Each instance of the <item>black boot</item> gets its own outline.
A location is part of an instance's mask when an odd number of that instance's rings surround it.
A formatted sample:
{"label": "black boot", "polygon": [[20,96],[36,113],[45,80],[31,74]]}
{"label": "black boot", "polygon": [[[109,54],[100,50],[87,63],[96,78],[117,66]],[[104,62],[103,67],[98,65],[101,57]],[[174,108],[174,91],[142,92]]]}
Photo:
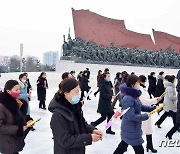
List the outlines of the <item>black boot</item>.
{"label": "black boot", "polygon": [[153,148],[152,138],[152,134],[150,135],[146,135],[147,144],[146,148],[148,153],[149,149],[152,153],[157,153],[157,150]]}
{"label": "black boot", "polygon": [[111,130],[111,127],[106,130],[106,134],[116,135],[115,134],[115,132]]}

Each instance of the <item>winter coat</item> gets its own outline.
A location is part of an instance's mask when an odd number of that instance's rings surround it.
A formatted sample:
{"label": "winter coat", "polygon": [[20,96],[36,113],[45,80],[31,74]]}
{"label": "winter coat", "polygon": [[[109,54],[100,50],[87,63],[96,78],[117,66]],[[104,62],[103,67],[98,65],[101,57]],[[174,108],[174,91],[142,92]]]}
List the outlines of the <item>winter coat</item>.
{"label": "winter coat", "polygon": [[81,79],[81,91],[89,91],[90,87],[88,85],[88,81],[89,83],[88,77],[83,75]]}
{"label": "winter coat", "polygon": [[92,126],[87,124],[83,116],[83,114],[81,108],[82,107],[81,103],[79,103],[75,105],[71,105],[64,97],[65,96],[60,96],[62,97],[58,100],[54,97],[52,101],[50,102],[48,110],[53,113],[50,124],[52,131],[54,139],[54,154],[85,154],[85,146],[88,145],[92,144],[92,139],[91,134],[95,128]]}
{"label": "winter coat", "polygon": [[[145,105],[150,106],[157,103],[157,99],[155,98],[153,98],[151,99],[148,93],[148,92],[144,86],[144,89],[141,85],[140,89],[142,93],[140,97],[139,98],[140,101],[142,105]],[[142,128],[143,134],[148,135],[152,134],[153,132],[152,126],[151,117],[147,120],[142,122]]]}
{"label": "winter coat", "polygon": [[100,83],[102,75],[100,74],[101,75],[97,75],[97,87],[101,86],[100,85]]}
{"label": "winter coat", "polygon": [[155,96],[156,86],[156,78],[150,75],[148,77],[149,85],[148,89],[148,93],[153,95],[154,96]]}
{"label": "winter coat", "polygon": [[177,124],[179,124],[180,126],[180,80],[179,78],[176,88],[178,96],[177,107],[177,113],[176,120]]}
{"label": "winter coat", "polygon": [[164,109],[166,112],[172,111],[175,112],[177,111],[177,98],[176,94],[175,87],[174,83],[168,82],[169,81],[165,82],[164,81],[164,85],[166,89],[166,91],[165,89],[166,94],[164,98],[164,106],[165,104]]}
{"label": "winter coat", "polygon": [[158,78],[157,84],[156,88],[155,97],[159,97],[165,92],[165,88],[163,82],[163,77],[159,75]]}
{"label": "winter coat", "polygon": [[20,94],[19,99],[24,99],[28,104],[27,116],[28,115],[30,115],[30,111],[29,100],[27,94],[28,94],[27,91],[27,84],[20,81],[19,82],[20,90]]}
{"label": "winter coat", "polygon": [[27,105],[26,101],[22,101],[24,102],[20,104],[22,105],[18,105],[18,102],[6,92],[0,94],[0,153],[9,154],[18,153],[16,152],[22,151],[25,144],[24,141],[24,136],[23,127],[25,124],[25,120],[24,116],[26,115],[27,109]]}
{"label": "winter coat", "polygon": [[113,94],[110,82],[103,79],[102,80],[99,88],[100,94],[98,106],[98,108],[97,112],[102,114],[106,114],[113,113],[113,109],[111,103],[112,103],[111,101]]}
{"label": "winter coat", "polygon": [[129,87],[123,86],[121,86],[120,91],[126,95],[123,98],[122,110],[129,108],[129,109],[124,115],[122,119],[121,128],[121,139],[128,144],[133,146],[137,146],[142,145],[143,142],[141,124],[142,126],[142,121],[144,121],[148,119],[148,114],[141,114],[141,111],[150,112],[154,109],[153,107],[149,107],[141,104],[138,98],[141,94],[141,91]]}
{"label": "winter coat", "polygon": [[43,101],[47,100],[46,99],[46,86],[48,89],[48,84],[47,79],[43,78],[44,77],[39,77],[37,81],[37,90],[38,100]]}

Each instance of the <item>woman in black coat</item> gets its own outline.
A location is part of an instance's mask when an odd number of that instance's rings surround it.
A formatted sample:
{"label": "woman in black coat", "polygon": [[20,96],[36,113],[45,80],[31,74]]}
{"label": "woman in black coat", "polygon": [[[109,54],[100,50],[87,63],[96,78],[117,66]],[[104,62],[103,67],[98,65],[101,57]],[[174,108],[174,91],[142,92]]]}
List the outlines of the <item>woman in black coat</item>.
{"label": "woman in black coat", "polygon": [[156,77],[158,78],[157,83],[155,94],[155,97],[159,97],[165,92],[165,88],[163,83],[164,77],[164,72],[160,72],[158,76]]}
{"label": "woman in black coat", "polygon": [[92,143],[92,142],[96,142],[101,139],[102,139],[102,132],[96,129],[92,126],[87,124],[83,116],[83,113],[81,107],[82,107],[82,103],[80,101],[80,96],[79,94],[80,88],[78,84],[78,81],[72,78],[69,78],[62,81],[61,86],[61,90],[56,93],[53,99],[50,103],[48,110],[53,113],[50,124],[52,130],[54,141],[54,154],[85,154],[85,146],[93,144]]}
{"label": "woman in black coat", "polygon": [[[99,88],[100,92],[100,94],[98,108],[97,112],[101,114],[101,117],[97,120],[95,122],[91,122],[91,125],[96,126],[103,122],[107,117],[107,123],[110,120],[114,113],[113,108],[111,104],[112,102],[111,103],[112,98],[116,98],[113,95],[112,88],[110,82],[110,74],[108,73],[104,73],[102,76],[102,81]],[[111,126],[110,128],[106,130],[107,135],[108,134],[112,134],[113,135],[116,133],[112,131],[111,130]]]}
{"label": "woman in black coat", "polygon": [[[22,151],[25,144],[24,140],[26,136],[31,128],[27,128],[26,125],[25,117],[27,112],[27,109],[28,105],[26,101],[18,98],[20,94],[19,87],[19,83],[15,80],[8,80],[5,85],[4,92],[0,93],[0,153],[7,154],[18,154],[19,151]],[[32,121],[27,121],[30,122]]]}
{"label": "woman in black coat", "polygon": [[148,77],[149,84],[148,91],[148,92],[150,96],[151,99],[153,95],[155,98],[156,85],[156,81],[155,72],[151,72],[151,73]]}
{"label": "woman in black coat", "polygon": [[[87,71],[84,71],[82,76],[80,84],[81,84],[81,100],[83,100],[84,94],[84,92],[87,92],[88,93],[91,87],[90,88],[88,84],[89,82]],[[87,99],[90,100],[89,96]]]}
{"label": "woman in black coat", "polygon": [[46,90],[48,87],[48,85],[46,77],[46,73],[44,72],[42,72],[39,77],[37,81],[37,90],[38,100],[40,101],[39,104],[39,108],[46,110],[45,99],[46,101]]}

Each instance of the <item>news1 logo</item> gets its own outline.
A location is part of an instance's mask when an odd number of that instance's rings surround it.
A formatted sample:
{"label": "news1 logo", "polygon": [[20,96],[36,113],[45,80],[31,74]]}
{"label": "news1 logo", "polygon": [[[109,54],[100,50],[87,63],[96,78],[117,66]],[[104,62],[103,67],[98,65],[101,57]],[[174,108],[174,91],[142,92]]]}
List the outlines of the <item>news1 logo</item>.
{"label": "news1 logo", "polygon": [[170,139],[172,140],[161,140],[159,146],[160,147],[180,147],[180,140],[176,140]]}

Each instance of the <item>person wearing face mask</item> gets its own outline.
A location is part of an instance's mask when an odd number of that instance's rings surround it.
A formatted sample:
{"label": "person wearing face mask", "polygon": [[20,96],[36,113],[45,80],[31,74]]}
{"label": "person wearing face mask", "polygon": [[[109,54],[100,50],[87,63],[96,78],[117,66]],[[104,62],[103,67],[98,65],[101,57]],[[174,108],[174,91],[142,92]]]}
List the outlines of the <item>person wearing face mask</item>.
{"label": "person wearing face mask", "polygon": [[[81,81],[80,85],[81,83],[81,100],[83,100],[84,96],[84,92],[87,92],[88,93],[91,87],[88,85],[89,81],[88,76],[88,72],[85,70],[82,75]],[[89,96],[88,96],[87,100],[91,100]]]}
{"label": "person wearing face mask", "polygon": [[83,116],[82,108],[82,104],[80,101],[80,88],[77,80],[76,80],[72,78],[69,78],[64,80],[61,84],[61,88],[60,92],[57,92],[52,100],[49,105],[48,110],[53,113],[50,124],[50,126],[52,130],[54,141],[54,154],[85,154],[85,146],[90,145],[93,143],[91,142],[96,142],[102,139],[102,132],[98,130],[94,127],[90,125],[88,125]]}
{"label": "person wearing face mask", "polygon": [[[139,76],[140,88],[141,93],[142,91],[141,97],[140,95],[139,99],[143,105],[148,105],[146,106],[155,105],[163,99],[161,97],[151,98],[150,97],[146,88],[146,84],[147,80],[145,76],[144,75],[140,75],[142,76]],[[142,122],[142,130],[144,135],[146,135],[147,145],[146,144],[147,153],[150,149],[152,153],[157,153],[157,150],[153,148],[152,137],[153,130],[152,127],[151,117],[147,120]]]}
{"label": "person wearing face mask", "polygon": [[148,74],[148,79],[149,83],[148,92],[150,96],[150,98],[155,97],[156,85],[156,81],[155,72],[151,72],[149,76]]}
{"label": "person wearing face mask", "polygon": [[[165,111],[163,115],[160,118],[155,124],[159,128],[161,128],[161,126],[160,126],[163,122],[168,116],[171,116],[173,121],[173,124],[176,125],[176,119],[177,103],[177,98],[175,88],[175,77],[176,76],[172,75],[168,77],[168,81],[164,83],[165,89],[166,87],[165,93],[166,91],[166,95],[164,97],[164,111]],[[169,137],[171,136],[167,136],[165,137]]]}
{"label": "person wearing face mask", "polygon": [[[26,82],[27,78],[25,74],[20,74],[19,77],[19,82],[20,90],[20,94],[19,98],[22,99],[24,99],[28,104],[28,108],[26,117],[26,121],[33,120],[30,115],[30,108],[29,101],[28,97],[29,99],[31,95],[28,93],[27,92],[27,83]],[[36,129],[32,128],[32,132],[33,131]]]}
{"label": "person wearing face mask", "polygon": [[139,98],[141,95],[141,91],[138,89],[140,89],[139,80],[138,76],[134,75],[130,75],[127,79],[126,85],[120,87],[121,92],[125,94],[124,95],[122,101],[123,101],[122,106],[122,110],[129,108],[129,109],[123,116],[121,126],[121,138],[122,140],[114,152],[114,154],[123,154],[127,149],[128,145],[131,145],[133,148],[136,154],[144,154],[144,150],[142,145],[144,141],[143,140],[142,135],[142,131],[141,127],[142,121],[148,120],[150,115],[146,113],[142,114],[141,111],[148,112],[150,112],[155,108],[153,107],[142,105],[140,101],[139,102]]}
{"label": "person wearing face mask", "polygon": [[[107,71],[107,73],[103,73],[102,78],[102,80],[99,88],[100,94],[98,108],[97,112],[101,114],[101,117],[97,120],[93,122],[91,122],[91,125],[96,126],[100,124],[107,119],[107,122],[109,122],[109,121],[113,115],[114,113],[113,108],[111,104],[112,102],[111,100],[115,98],[115,96],[113,96],[113,95],[110,83],[109,80],[110,82],[110,75]],[[111,127],[107,129],[106,132],[108,134],[114,135],[116,133],[111,130]]]}
{"label": "person wearing face mask", "polygon": [[0,93],[0,153],[7,154],[18,154],[18,152],[22,151],[25,144],[24,140],[26,136],[30,129],[25,126],[26,124],[25,118],[27,111],[27,102],[24,100],[18,99],[20,95],[19,84],[16,80],[8,80],[5,85],[4,88],[4,92]]}
{"label": "person wearing face mask", "polygon": [[42,109],[46,110],[45,99],[46,101],[46,89],[48,89],[48,83],[46,77],[46,73],[44,72],[42,72],[39,77],[37,81],[37,92],[39,103],[39,108]]}

